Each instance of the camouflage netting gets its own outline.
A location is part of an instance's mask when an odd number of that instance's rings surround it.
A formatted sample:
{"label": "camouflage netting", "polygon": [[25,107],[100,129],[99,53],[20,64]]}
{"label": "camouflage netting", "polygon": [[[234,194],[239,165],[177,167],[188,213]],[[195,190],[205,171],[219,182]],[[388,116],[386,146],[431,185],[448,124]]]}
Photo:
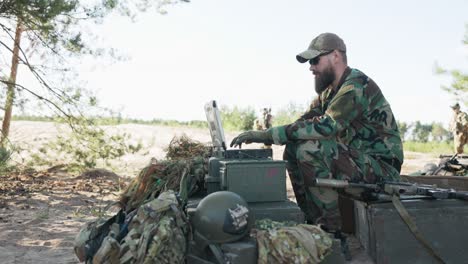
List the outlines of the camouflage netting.
{"label": "camouflage netting", "polygon": [[180,191],[181,182],[184,190],[180,192],[183,199],[196,192],[201,186],[204,180],[204,176],[207,172],[205,165],[210,154],[210,147],[199,142],[193,141],[185,135],[173,138],[170,143],[167,149],[166,160],[159,161],[153,158],[149,165],[142,170],[139,174],[129,185],[122,195],[120,200],[122,208],[129,212],[137,208],[144,202],[156,198],[162,191],[169,190]]}
{"label": "camouflage netting", "polygon": [[170,160],[185,159],[191,159],[194,157],[208,157],[211,153],[211,147],[209,146],[193,140],[184,134],[179,137],[174,137],[171,141],[169,145],[166,150],[167,152],[166,159]]}
{"label": "camouflage netting", "polygon": [[177,195],[183,200],[196,191],[203,185],[203,180],[206,173],[205,165],[210,154],[210,148],[204,144],[194,141],[184,135],[180,137],[174,137],[167,149],[166,160],[160,160],[152,159],[149,165],[145,167],[123,192],[120,199],[121,211],[110,219],[101,219],[85,224],[77,235],[75,243],[75,252],[79,259],[88,263],[184,263],[185,253],[189,226]]}

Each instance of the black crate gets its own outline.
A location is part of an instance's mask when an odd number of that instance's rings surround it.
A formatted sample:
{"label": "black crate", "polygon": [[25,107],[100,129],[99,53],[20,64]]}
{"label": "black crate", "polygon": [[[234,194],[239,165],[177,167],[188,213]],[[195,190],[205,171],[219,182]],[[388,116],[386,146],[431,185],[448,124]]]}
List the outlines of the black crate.
{"label": "black crate", "polygon": [[[366,250],[376,264],[386,263],[411,264],[417,264],[438,263],[425,249],[415,237],[401,218],[391,202],[377,203],[368,203],[360,201],[355,201],[355,211],[356,235]],[[422,235],[442,258],[447,263],[468,263],[467,251],[468,247],[468,201],[454,200],[440,200],[417,199],[401,201],[410,214]]]}

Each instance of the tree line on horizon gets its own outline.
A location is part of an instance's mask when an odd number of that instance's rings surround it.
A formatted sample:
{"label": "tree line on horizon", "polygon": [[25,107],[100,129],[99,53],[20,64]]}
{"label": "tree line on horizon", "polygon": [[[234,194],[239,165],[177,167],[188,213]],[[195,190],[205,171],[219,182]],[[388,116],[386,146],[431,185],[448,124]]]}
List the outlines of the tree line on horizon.
{"label": "tree line on horizon", "polygon": [[[399,121],[398,125],[401,137],[403,141],[425,142],[429,142],[433,141],[438,142],[448,142],[453,140],[453,134],[439,122],[424,123],[420,121],[408,122]],[[229,107],[221,105],[220,109],[220,113],[224,129],[228,131],[244,131],[254,129],[254,124],[256,119],[260,119],[253,107]],[[145,120],[136,118],[125,118],[118,116],[116,117],[97,117],[96,122],[99,125],[139,124],[171,126],[184,126],[188,127],[208,129],[208,125],[206,121],[198,120],[185,121],[158,119]],[[305,112],[305,108],[298,104],[290,103],[287,106],[279,108],[273,115],[273,125],[275,126],[288,124],[294,122],[299,116]],[[13,120],[41,121],[52,122],[61,122],[53,117],[41,116],[20,115],[22,116],[15,116]]]}

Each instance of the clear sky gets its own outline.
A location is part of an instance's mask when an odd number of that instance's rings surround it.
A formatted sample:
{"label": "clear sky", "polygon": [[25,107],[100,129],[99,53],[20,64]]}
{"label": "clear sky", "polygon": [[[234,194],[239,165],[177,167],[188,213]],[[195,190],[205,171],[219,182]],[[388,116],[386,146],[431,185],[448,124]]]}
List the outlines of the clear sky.
{"label": "clear sky", "polygon": [[449,107],[455,101],[440,88],[441,84],[449,84],[451,78],[433,74],[435,62],[448,69],[459,69],[468,73],[468,50],[462,43],[468,18],[468,0],[440,1],[431,0],[421,1],[373,1],[369,0],[333,1],[293,0],[289,1],[263,0],[192,0],[191,3],[167,7],[168,14],[163,16],[151,11],[139,16],[136,22],[117,16],[107,19],[104,24],[95,28],[106,44],[129,56],[129,60],[97,67],[83,67],[82,78],[86,80],[88,88],[97,90],[102,105],[122,109],[123,116],[145,119],[155,118],[185,120],[204,120],[203,104],[215,98],[220,105],[261,108],[270,107],[274,110],[292,103],[305,105],[315,96],[313,76],[308,69],[308,65],[296,62],[295,55],[305,49],[313,38],[323,32],[333,32],[344,38],[348,51],[348,64],[363,71],[377,82],[389,102],[398,120],[408,122],[419,120],[425,122],[437,121],[447,124],[452,111]]}

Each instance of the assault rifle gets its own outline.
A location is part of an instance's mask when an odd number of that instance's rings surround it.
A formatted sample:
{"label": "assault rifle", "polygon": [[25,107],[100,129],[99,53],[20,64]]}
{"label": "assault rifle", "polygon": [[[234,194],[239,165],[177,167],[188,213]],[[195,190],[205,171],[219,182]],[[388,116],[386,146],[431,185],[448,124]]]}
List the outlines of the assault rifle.
{"label": "assault rifle", "polygon": [[[464,191],[457,191],[453,189],[448,189],[438,188],[432,185],[426,185],[404,182],[384,182],[375,184],[357,183],[349,182],[345,180],[327,179],[315,179],[314,186],[321,187],[339,189],[352,189],[363,190],[359,193],[364,200],[387,200],[395,195],[400,196],[423,196],[435,199],[455,199],[468,200],[468,192]],[[356,193],[351,190],[351,193]]]}

